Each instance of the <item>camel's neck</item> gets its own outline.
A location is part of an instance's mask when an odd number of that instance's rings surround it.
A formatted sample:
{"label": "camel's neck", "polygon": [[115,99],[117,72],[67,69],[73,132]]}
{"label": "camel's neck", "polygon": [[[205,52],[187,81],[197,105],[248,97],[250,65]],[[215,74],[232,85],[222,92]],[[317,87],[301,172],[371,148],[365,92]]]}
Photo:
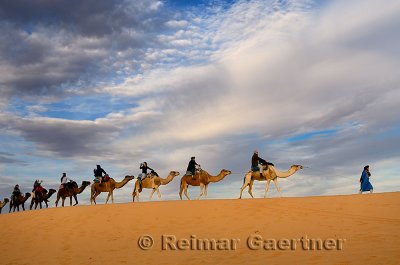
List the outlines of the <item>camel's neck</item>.
{"label": "camel's neck", "polygon": [[47,197],[45,198],[48,199],[52,196],[54,192],[50,192],[50,191],[43,197]]}
{"label": "camel's neck", "polygon": [[78,194],[82,193],[85,189],[87,185],[83,185],[77,189],[76,193]]}
{"label": "camel's neck", "polygon": [[169,174],[165,179],[160,177],[160,181],[161,185],[165,185],[172,181],[175,176],[174,174]]}
{"label": "camel's neck", "polygon": [[23,195],[22,203],[25,203],[28,199],[29,197],[25,195],[24,197]]}
{"label": "camel's neck", "polygon": [[120,188],[121,188],[127,184],[130,180],[131,179],[125,178],[120,182],[115,182],[115,188],[119,189]]}
{"label": "camel's neck", "polygon": [[218,182],[222,180],[226,175],[227,174],[223,174],[222,172],[220,173],[216,176],[213,176],[209,175],[209,181],[212,182]]}
{"label": "camel's neck", "polygon": [[277,177],[282,178],[286,178],[292,175],[296,172],[297,172],[297,169],[294,167],[292,167],[288,170],[284,172],[280,171],[273,166],[268,166],[272,168],[269,169],[275,171],[275,172],[277,176]]}

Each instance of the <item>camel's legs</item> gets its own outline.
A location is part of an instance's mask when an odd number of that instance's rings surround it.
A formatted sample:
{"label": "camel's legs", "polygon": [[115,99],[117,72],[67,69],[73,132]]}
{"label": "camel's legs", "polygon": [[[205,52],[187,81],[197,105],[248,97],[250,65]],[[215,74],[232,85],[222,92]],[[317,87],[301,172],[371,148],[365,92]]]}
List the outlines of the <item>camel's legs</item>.
{"label": "camel's legs", "polygon": [[70,196],[70,206],[72,206],[72,196]]}
{"label": "camel's legs", "polygon": [[107,204],[108,201],[111,195],[111,192],[109,192],[107,196],[105,204]]}
{"label": "camel's legs", "polygon": [[65,203],[65,199],[67,198],[63,197],[62,200],[62,207],[64,207]]}
{"label": "camel's legs", "polygon": [[268,179],[267,182],[265,190],[265,193],[264,198],[268,197],[267,196],[267,193],[269,188],[270,182],[272,180]]}
{"label": "camel's legs", "polygon": [[280,196],[281,198],[282,196],[280,189],[278,185],[277,178],[276,178],[273,180],[278,192]]}
{"label": "camel's legs", "polygon": [[242,197],[242,194],[245,188],[249,185],[251,177],[251,174],[249,178],[248,175],[249,177],[249,173],[247,173],[244,178],[244,182],[242,186],[240,191],[240,195],[239,199],[243,198]]}
{"label": "camel's legs", "polygon": [[184,194],[189,201],[190,199],[187,192],[188,192],[188,186],[187,184],[184,188]]}
{"label": "camel's legs", "polygon": [[93,200],[94,204],[97,204],[95,200],[96,198],[100,193],[95,192],[92,197],[91,199]]}
{"label": "camel's legs", "polygon": [[150,200],[151,200],[154,193],[156,191],[155,188],[153,188],[150,195]]}
{"label": "camel's legs", "polygon": [[159,200],[161,198],[161,194],[158,187],[156,189]]}
{"label": "camel's legs", "polygon": [[78,204],[77,195],[76,194],[72,195],[74,196],[75,202],[74,206]]}
{"label": "camel's legs", "polygon": [[252,193],[252,187],[254,182],[252,179],[249,184],[249,187],[248,192],[253,199],[254,197]]}
{"label": "camel's legs", "polygon": [[203,196],[204,192],[204,184],[200,183],[200,193],[198,197],[196,199],[198,200]]}
{"label": "camel's legs", "polygon": [[207,193],[208,185],[205,185],[205,198],[207,199],[208,194]]}
{"label": "camel's legs", "polygon": [[111,197],[112,203],[114,203],[113,192],[112,190],[111,192]]}

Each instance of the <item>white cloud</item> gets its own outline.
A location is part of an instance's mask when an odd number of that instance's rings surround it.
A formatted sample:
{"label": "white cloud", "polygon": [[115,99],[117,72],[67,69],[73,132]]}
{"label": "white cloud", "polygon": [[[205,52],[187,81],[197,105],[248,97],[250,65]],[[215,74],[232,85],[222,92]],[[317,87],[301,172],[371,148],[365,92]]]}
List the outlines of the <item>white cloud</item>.
{"label": "white cloud", "polygon": [[[129,169],[131,163],[148,160],[163,171],[174,169],[183,172],[190,156],[195,154],[210,171],[215,172],[224,167],[241,172],[248,169],[251,152],[256,146],[269,159],[278,164],[280,168],[296,162],[309,164],[311,169],[282,182],[284,193],[290,196],[347,193],[351,193],[358,185],[351,176],[360,174],[359,170],[365,162],[373,164],[391,180],[380,183],[377,179],[377,186],[389,191],[391,183],[398,185],[393,179],[398,165],[387,162],[398,153],[399,132],[393,129],[399,122],[397,111],[400,97],[399,46],[387,44],[386,33],[389,39],[398,42],[400,37],[396,31],[400,6],[395,0],[383,5],[377,1],[338,1],[310,10],[308,2],[291,1],[284,5],[262,1],[240,1],[224,13],[190,20],[172,22],[173,26],[191,28],[171,35],[159,35],[157,41],[167,44],[147,50],[140,64],[144,70],[141,75],[133,75],[117,85],[98,85],[96,93],[131,98],[139,105],[110,113],[94,122],[87,122],[80,132],[86,134],[95,129],[108,140],[106,147],[110,155],[104,155],[120,169]],[[232,196],[237,193],[242,179],[235,176],[224,181],[228,187],[216,185],[216,191],[224,192],[210,196]],[[312,131],[334,129],[336,133],[326,138],[315,137],[304,141],[286,142],[287,138]],[[24,127],[35,142],[44,140],[33,136],[31,128]],[[396,170],[383,170],[379,165],[388,165]],[[168,198],[176,187],[162,194]],[[194,63],[185,59],[192,57],[200,62]],[[262,193],[264,186],[256,189],[257,195]],[[90,148],[99,151],[97,144]],[[391,129],[395,132],[385,137]]]}

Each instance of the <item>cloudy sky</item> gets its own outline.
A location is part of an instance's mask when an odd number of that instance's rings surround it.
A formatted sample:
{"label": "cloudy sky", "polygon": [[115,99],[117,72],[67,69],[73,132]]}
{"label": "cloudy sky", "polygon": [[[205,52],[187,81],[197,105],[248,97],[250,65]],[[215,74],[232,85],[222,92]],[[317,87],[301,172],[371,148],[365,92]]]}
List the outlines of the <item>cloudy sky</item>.
{"label": "cloudy sky", "polygon": [[[370,164],[375,192],[399,191],[400,131],[400,2],[395,0],[381,1],[375,0],[337,1],[229,0],[158,1],[154,0],[74,1],[2,1],[0,9],[0,199],[9,196],[15,183],[21,184],[23,192],[30,191],[34,179],[43,179],[46,188],[57,188],[62,171],[77,181],[93,180],[93,168],[99,163],[116,181],[128,174],[138,175],[140,162],[146,161],[164,177],[173,169],[184,173],[190,157],[194,155],[203,168],[215,175],[224,167],[235,173],[209,187],[209,198],[237,198],[243,179],[243,173],[249,169],[252,152],[257,148],[261,156],[283,170],[296,163],[309,167],[288,178],[279,181],[284,196],[332,195],[357,193],[359,186],[358,180],[364,165]],[[164,199],[178,200],[179,177],[160,189]],[[133,182],[114,193],[116,202],[130,202]],[[255,195],[261,198],[266,183],[255,183]],[[89,190],[80,195],[81,203],[89,203]],[[190,195],[198,195],[198,188],[190,188]],[[278,196],[272,185],[269,196]],[[145,191],[141,198],[146,201],[150,191]]]}

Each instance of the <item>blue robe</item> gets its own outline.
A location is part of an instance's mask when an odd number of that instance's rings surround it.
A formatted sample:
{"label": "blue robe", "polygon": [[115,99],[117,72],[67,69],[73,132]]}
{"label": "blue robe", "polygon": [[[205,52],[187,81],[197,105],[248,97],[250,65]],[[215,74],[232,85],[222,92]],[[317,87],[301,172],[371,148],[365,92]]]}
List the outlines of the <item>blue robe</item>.
{"label": "blue robe", "polygon": [[373,190],[373,187],[369,180],[369,177],[366,171],[364,170],[362,173],[361,177],[360,181],[361,179],[361,186],[360,190],[363,192]]}

